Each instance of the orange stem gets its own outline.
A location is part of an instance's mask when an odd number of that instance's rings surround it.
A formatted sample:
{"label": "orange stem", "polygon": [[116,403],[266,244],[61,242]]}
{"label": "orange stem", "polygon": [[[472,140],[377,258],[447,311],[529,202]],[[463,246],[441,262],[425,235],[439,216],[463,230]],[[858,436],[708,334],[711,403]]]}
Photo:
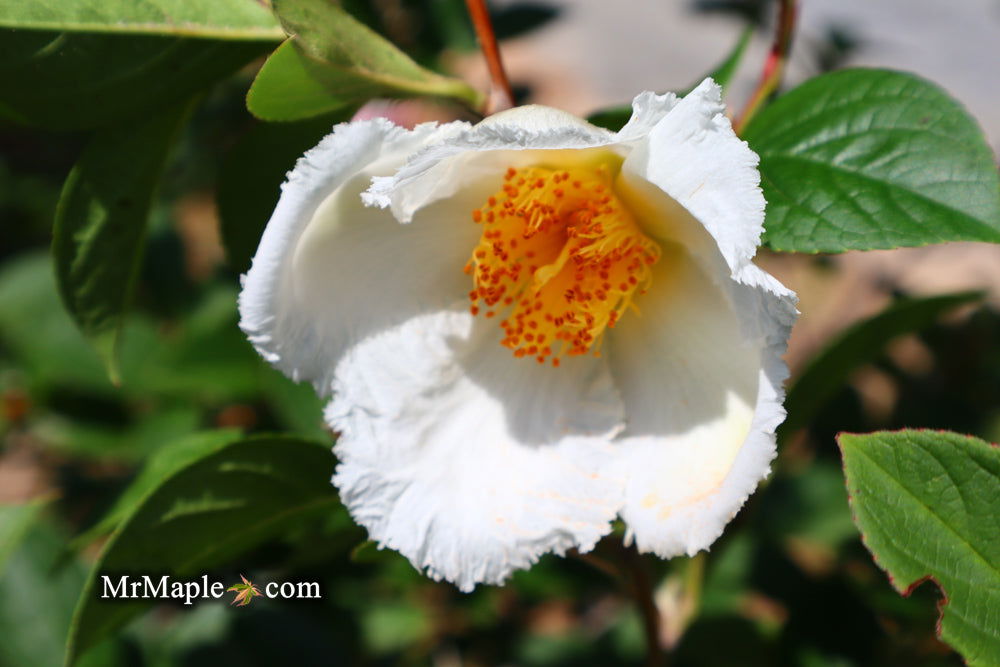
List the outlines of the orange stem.
{"label": "orange stem", "polygon": [[739,118],[734,124],[734,130],[739,135],[768,98],[777,90],[781,83],[791,47],[798,11],[798,0],[780,0],[778,24],[776,30],[775,37],[763,69],[760,81],[758,85]]}
{"label": "orange stem", "polygon": [[484,112],[485,116],[513,107],[513,93],[502,62],[497,41],[485,0],[466,0],[466,5],[473,23],[481,49],[486,60],[491,80],[491,88]]}

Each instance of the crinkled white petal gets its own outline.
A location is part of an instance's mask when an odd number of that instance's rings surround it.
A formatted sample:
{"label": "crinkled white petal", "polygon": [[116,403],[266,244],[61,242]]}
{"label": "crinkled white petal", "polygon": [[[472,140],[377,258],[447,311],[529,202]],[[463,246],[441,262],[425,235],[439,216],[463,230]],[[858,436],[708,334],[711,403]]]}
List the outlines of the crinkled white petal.
{"label": "crinkled white petal", "polygon": [[490,180],[498,190],[504,173],[509,166],[518,167],[548,162],[560,168],[594,159],[594,154],[579,149],[606,147],[616,143],[615,135],[566,112],[546,107],[531,105],[516,108],[496,114],[473,126],[465,126],[431,143],[413,155],[402,168],[391,177],[376,178],[364,199],[370,205],[390,208],[400,222],[410,222],[417,211],[433,202],[453,196],[471,182]]}
{"label": "crinkled white petal", "polygon": [[626,481],[626,499],[621,514],[640,550],[670,557],[709,548],[768,471],[775,452],[775,430],[784,417],[782,384],[788,373],[781,359],[796,312],[794,294],[751,263],[762,229],[764,201],[759,188],[756,155],[733,133],[719,100],[718,87],[708,80],[680,102],[636,99],[635,128],[651,127],[646,137],[635,143],[624,164],[615,188],[649,234],[670,249],[658,265],[653,287],[638,302],[642,316],[623,318],[615,331],[608,354],[625,404],[628,428],[619,438],[623,453],[619,462]]}
{"label": "crinkled white petal", "polygon": [[679,99],[673,92],[660,95],[652,92],[646,91],[636,96],[632,103],[632,115],[626,125],[622,127],[616,136],[616,140],[620,142],[629,142],[646,137],[659,121],[677,105]]}
{"label": "crinkled white petal", "polygon": [[[321,394],[329,394],[333,370],[344,350],[363,337],[423,312],[442,309],[468,290],[468,277],[461,271],[480,232],[472,224],[460,225],[452,218],[432,208],[413,225],[402,227],[387,213],[364,207],[359,196],[374,176],[392,173],[410,154],[429,141],[455,130],[452,126],[421,125],[411,132],[380,119],[340,125],[299,161],[283,186],[281,199],[265,231],[239,299],[241,327],[262,356],[297,381],[311,380]],[[480,205],[487,194],[471,188],[452,203],[470,208]]]}
{"label": "crinkled white petal", "polygon": [[[784,417],[782,383],[787,373],[781,359],[789,323],[757,311],[753,325],[740,322],[741,311],[733,307],[732,298],[746,298],[763,304],[779,302],[784,298],[762,287],[735,284],[729,293],[685,252],[673,246],[657,266],[653,289],[640,302],[641,316],[623,318],[611,340],[608,354],[625,406],[628,427],[618,440],[620,469],[626,480],[625,502],[621,514],[639,549],[665,557],[694,553],[711,545],[767,472],[775,453],[774,430]],[[768,333],[748,340],[742,332],[756,328]],[[774,305],[780,312],[788,305]]]}
{"label": "crinkled white petal", "polygon": [[759,187],[758,157],[733,131],[721,101],[721,89],[711,79],[707,79],[663,114],[663,108],[669,101],[657,105],[654,98],[636,105],[636,113],[659,118],[653,123],[637,116],[629,123],[637,129],[652,126],[647,136],[636,144],[623,164],[623,172],[654,184],[690,213],[709,231],[735,277],[748,265],[756,252],[763,229],[765,201]]}
{"label": "crinkled white petal", "polygon": [[495,323],[458,310],[419,316],[353,346],[336,369],[336,396],[327,409],[327,420],[340,434],[335,450],[340,460],[334,480],[350,513],[380,545],[395,549],[435,579],[447,579],[466,592],[479,583],[500,583],[515,569],[527,568],[546,552],[562,553],[574,546],[586,552],[605,534],[621,503],[621,481],[613,475],[611,439],[622,427],[622,405],[603,361],[590,356],[569,359],[558,370],[514,358],[500,345]]}
{"label": "crinkled white petal", "polygon": [[[780,356],[795,318],[794,295],[750,262],[733,275],[729,258],[712,233],[713,218],[698,218],[655,184],[631,170],[623,168],[615,189],[647,230],[665,249],[648,293],[636,300],[641,313],[621,320],[609,342],[608,356],[625,404],[627,428],[618,440],[622,449],[620,462],[626,481],[626,500],[621,514],[639,548],[665,557],[694,553],[711,545],[764,476],[775,453],[774,430],[784,417],[782,384],[787,374]],[[726,211],[723,204],[713,210]]]}

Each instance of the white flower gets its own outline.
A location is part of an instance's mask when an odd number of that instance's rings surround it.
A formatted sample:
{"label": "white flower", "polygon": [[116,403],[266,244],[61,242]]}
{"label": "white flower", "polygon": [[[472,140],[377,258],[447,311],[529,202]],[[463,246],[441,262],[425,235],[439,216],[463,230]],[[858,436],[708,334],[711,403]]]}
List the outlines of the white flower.
{"label": "white flower", "polygon": [[643,93],[633,102],[633,118],[616,134],[551,108],[527,106],[500,113],[478,124],[422,125],[410,132],[381,119],[342,124],[300,160],[286,182],[240,295],[241,326],[262,356],[295,380],[309,380],[329,402],[325,419],[340,435],[334,450],[340,461],[333,480],[350,512],[380,545],[396,549],[435,579],[446,579],[469,591],[479,582],[498,583],[547,552],[591,549],[619,515],[640,550],[668,557],[707,549],[766,473],[775,452],[774,431],[783,418],[784,346],[796,314],[793,294],[750,262],[760,239],[765,203],[758,186],[757,157],[731,130],[715,83],[708,79],[684,99]]}

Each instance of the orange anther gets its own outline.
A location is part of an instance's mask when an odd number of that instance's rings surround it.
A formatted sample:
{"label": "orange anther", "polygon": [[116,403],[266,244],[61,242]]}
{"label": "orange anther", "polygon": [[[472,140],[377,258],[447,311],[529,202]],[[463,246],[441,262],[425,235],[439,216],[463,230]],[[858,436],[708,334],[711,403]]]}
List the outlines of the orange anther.
{"label": "orange anther", "polygon": [[[560,350],[552,365],[559,366],[558,356],[594,353],[605,330],[614,327],[642,286],[649,285],[650,265],[659,259],[660,247],[642,234],[629,212],[616,197],[611,178],[616,169],[584,167],[555,171],[542,167],[510,168],[505,171],[499,191],[471,213],[474,221],[488,221],[464,271],[472,276],[475,289],[469,293],[471,311],[475,316],[483,305],[485,317],[506,316],[500,323],[504,336],[500,342],[518,358],[534,355],[540,363],[553,354],[546,341],[558,341]],[[560,184],[572,182],[572,190]]]}

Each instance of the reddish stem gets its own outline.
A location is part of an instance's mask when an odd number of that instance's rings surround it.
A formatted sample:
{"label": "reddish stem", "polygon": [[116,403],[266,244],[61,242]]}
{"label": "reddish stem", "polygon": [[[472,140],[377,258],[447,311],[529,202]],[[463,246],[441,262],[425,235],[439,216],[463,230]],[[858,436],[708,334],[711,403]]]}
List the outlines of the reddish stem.
{"label": "reddish stem", "polygon": [[763,69],[758,85],[739,118],[734,124],[735,133],[740,134],[765,101],[777,90],[781,83],[791,47],[798,13],[798,0],[779,0],[779,16],[774,39]]}
{"label": "reddish stem", "polygon": [[485,0],[466,0],[466,4],[476,32],[478,40],[487,64],[491,81],[491,88],[484,112],[485,116],[513,107],[513,94],[501,58],[497,41]]}

